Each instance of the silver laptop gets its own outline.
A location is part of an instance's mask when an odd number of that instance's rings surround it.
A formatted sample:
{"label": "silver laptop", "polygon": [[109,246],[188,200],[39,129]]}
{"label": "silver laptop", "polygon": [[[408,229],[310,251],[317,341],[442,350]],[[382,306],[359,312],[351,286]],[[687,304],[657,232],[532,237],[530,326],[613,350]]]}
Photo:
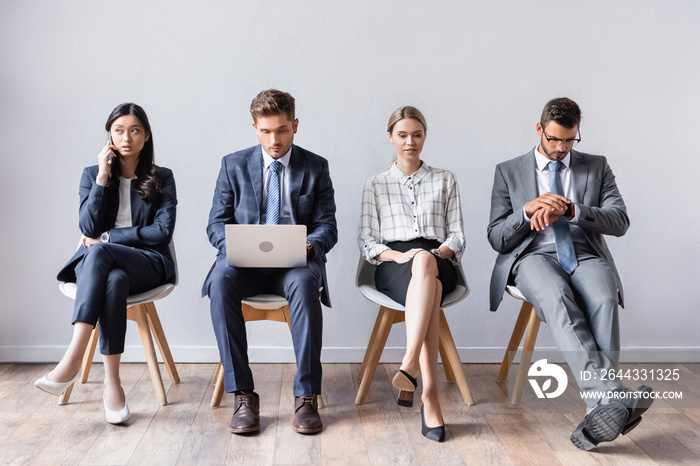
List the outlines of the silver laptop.
{"label": "silver laptop", "polygon": [[255,224],[251,225],[229,224],[225,226],[227,260],[229,266],[240,267],[289,268],[306,266],[306,225],[265,225]]}

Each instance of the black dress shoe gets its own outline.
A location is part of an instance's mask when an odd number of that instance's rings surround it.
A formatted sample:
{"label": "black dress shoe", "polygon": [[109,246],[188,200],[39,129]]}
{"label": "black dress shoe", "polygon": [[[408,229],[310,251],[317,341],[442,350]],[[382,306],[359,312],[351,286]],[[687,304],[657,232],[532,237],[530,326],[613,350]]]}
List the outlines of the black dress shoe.
{"label": "black dress shoe", "polygon": [[399,369],[395,374],[392,380],[392,385],[399,390],[397,402],[399,406],[412,407],[413,405],[413,393],[417,387],[417,379],[409,374],[405,371]]}
{"label": "black dress shoe", "polygon": [[582,450],[591,450],[597,446],[600,442],[608,442],[613,440],[620,435],[628,422],[629,414],[627,407],[619,401],[613,400],[606,404],[595,407],[591,412],[587,414],[584,420],[576,429],[570,437],[571,442],[578,448]]}
{"label": "black dress shoe", "polygon": [[641,422],[642,414],[647,411],[653,402],[653,398],[651,398],[651,394],[653,391],[650,387],[643,385],[634,390],[626,389],[617,390],[617,392],[624,395],[619,397],[618,400],[628,409],[629,417],[621,433],[621,434],[625,435],[637,426]]}
{"label": "black dress shoe", "polygon": [[230,424],[230,430],[232,433],[241,434],[255,432],[259,431],[260,427],[259,408],[259,396],[255,393],[250,393],[240,392],[235,395],[235,409]]}
{"label": "black dress shoe", "polygon": [[295,414],[292,425],[294,430],[298,433],[307,434],[314,434],[322,431],[323,425],[320,417],[318,411],[317,396],[313,395],[314,396],[307,396],[295,397]]}
{"label": "black dress shoe", "polygon": [[440,426],[434,427],[428,427],[425,422],[424,411],[424,406],[421,406],[421,416],[422,426],[421,431],[422,435],[431,440],[438,442],[443,442],[445,439],[445,428],[444,424]]}

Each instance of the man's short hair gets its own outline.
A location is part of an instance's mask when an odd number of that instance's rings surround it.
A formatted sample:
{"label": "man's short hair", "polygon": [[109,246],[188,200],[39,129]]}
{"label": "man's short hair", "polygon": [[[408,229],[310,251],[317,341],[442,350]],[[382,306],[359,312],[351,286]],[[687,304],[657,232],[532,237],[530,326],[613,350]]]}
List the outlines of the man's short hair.
{"label": "man's short hair", "polygon": [[259,93],[251,102],[250,111],[253,120],[257,122],[257,118],[285,114],[291,122],[295,120],[295,99],[288,93],[280,91],[276,89],[269,89]]}
{"label": "man's short hair", "polygon": [[581,112],[577,103],[570,99],[565,97],[558,98],[555,98],[547,102],[542,112],[540,123],[544,128],[550,120],[558,124],[568,129],[571,129],[580,125],[581,117]]}

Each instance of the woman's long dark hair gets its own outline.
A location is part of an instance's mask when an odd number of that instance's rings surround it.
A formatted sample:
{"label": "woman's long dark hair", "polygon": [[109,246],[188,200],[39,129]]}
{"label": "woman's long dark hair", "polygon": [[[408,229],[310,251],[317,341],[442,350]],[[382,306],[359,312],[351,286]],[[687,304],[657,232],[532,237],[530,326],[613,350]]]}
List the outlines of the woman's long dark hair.
{"label": "woman's long dark hair", "polygon": [[[138,105],[134,103],[123,103],[116,107],[111,113],[105,125],[106,132],[111,132],[111,127],[115,120],[124,115],[132,115],[138,119],[144,128],[148,138],[139,156],[139,161],[135,172],[137,179],[136,191],[142,199],[151,202],[159,192],[163,192],[160,186],[160,172],[159,167],[154,164],[154,151],[153,136],[148,118],[144,110]],[[112,163],[110,180],[108,186],[112,187],[117,185],[118,180],[121,173],[121,168],[119,163]]]}

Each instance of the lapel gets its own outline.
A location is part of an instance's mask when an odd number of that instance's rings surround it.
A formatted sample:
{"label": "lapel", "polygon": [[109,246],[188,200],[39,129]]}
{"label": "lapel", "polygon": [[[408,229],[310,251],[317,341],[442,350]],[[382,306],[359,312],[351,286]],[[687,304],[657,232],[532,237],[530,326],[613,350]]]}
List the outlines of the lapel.
{"label": "lapel", "polygon": [[147,218],[143,218],[145,213],[144,210],[145,204],[138,194],[134,188],[134,183],[138,181],[137,179],[132,179],[134,180],[129,180],[130,186],[130,198],[132,221],[133,226],[141,225],[145,225],[149,222]]}
{"label": "lapel", "polygon": [[536,165],[534,151],[536,148],[522,157],[518,165],[519,176],[521,181],[519,185],[523,187],[525,198],[529,200],[538,198],[536,174]]}
{"label": "lapel", "polygon": [[260,145],[257,145],[247,160],[248,175],[249,175],[254,194],[254,198],[257,204],[258,223],[262,217],[261,209],[262,207],[263,181],[263,162],[262,149]]}
{"label": "lapel", "polygon": [[302,152],[297,146],[293,145],[292,148],[292,152],[290,155],[289,170],[290,168],[289,184],[290,200],[291,204],[290,208],[292,221],[296,225],[296,218],[298,201],[306,172],[307,159]]}
{"label": "lapel", "polygon": [[574,192],[575,202],[584,203],[584,197],[587,184],[589,166],[580,154],[572,149],[570,152],[570,168]]}

